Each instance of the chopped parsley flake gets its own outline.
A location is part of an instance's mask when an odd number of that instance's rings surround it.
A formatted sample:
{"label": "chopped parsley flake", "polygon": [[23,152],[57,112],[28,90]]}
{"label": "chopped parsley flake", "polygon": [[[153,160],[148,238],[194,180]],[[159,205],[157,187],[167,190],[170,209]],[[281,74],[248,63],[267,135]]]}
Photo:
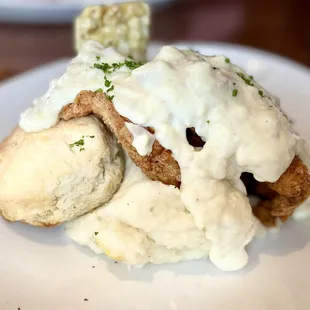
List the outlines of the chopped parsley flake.
{"label": "chopped parsley flake", "polygon": [[251,78],[250,77],[248,78],[247,79],[246,75],[240,72],[238,73],[237,73],[239,77],[241,77],[244,82],[248,85],[250,86],[254,86],[255,85],[251,82]]}
{"label": "chopped parsley flake", "polygon": [[264,97],[264,94],[262,90],[259,90],[258,92],[261,97]]}
{"label": "chopped parsley flake", "polygon": [[100,56],[96,56],[96,60],[99,61],[101,57]]}
{"label": "chopped parsley flake", "polygon": [[104,76],[105,83],[105,87],[107,87],[108,88],[106,92],[106,95],[109,100],[112,101],[114,97],[114,95],[107,95],[107,93],[113,91],[114,89],[114,85],[110,85],[113,83],[109,80],[108,80],[106,76]]}
{"label": "chopped parsley flake", "polygon": [[98,234],[98,232],[94,232],[94,235],[97,236]]}
{"label": "chopped parsley flake", "polygon": [[111,91],[114,90],[114,86],[113,85],[106,91],[109,92]]}
{"label": "chopped parsley flake", "polygon": [[102,93],[104,91],[102,90],[104,89],[100,88],[96,90],[95,93]]}
{"label": "chopped parsley flake", "polygon": [[209,124],[210,124],[210,120],[207,120],[206,123]]}
{"label": "chopped parsley flake", "polygon": [[105,82],[105,86],[108,87],[112,86],[111,85],[111,81],[107,79],[106,75],[104,78]]}
{"label": "chopped parsley flake", "polygon": [[128,68],[132,70],[136,69],[142,65],[142,63],[138,63],[132,60],[125,60],[125,64]]}
{"label": "chopped parsley flake", "polygon": [[81,139],[71,144],[69,144],[70,148],[73,148],[75,146],[83,146],[84,144],[84,139]]}
{"label": "chopped parsley flake", "polygon": [[249,77],[252,81],[254,77],[251,75]]}
{"label": "chopped parsley flake", "polygon": [[233,89],[232,94],[233,97],[236,97],[238,94],[238,90],[237,89]]}
{"label": "chopped parsley flake", "polygon": [[101,70],[105,73],[109,73],[108,74],[112,73],[111,69],[113,68],[107,63],[94,63],[94,68],[96,68]]}
{"label": "chopped parsley flake", "polygon": [[213,67],[213,70],[219,70],[219,68],[215,67]]}
{"label": "chopped parsley flake", "polygon": [[[95,63],[94,62],[93,67],[103,71],[106,74],[111,74],[115,72],[116,70],[121,68],[125,66],[131,70],[133,70],[141,66],[143,64],[129,59],[125,59],[125,61],[123,62],[109,64],[107,63]],[[107,88],[106,93],[110,92],[114,90],[114,86],[113,86],[111,81],[105,76],[104,79],[104,84],[106,88]],[[111,101],[113,100],[114,96],[115,95],[108,95],[106,94],[107,99]],[[100,92],[104,92],[101,88],[94,92],[96,93]],[[97,57],[96,59],[98,60],[101,59]]]}
{"label": "chopped parsley flake", "polygon": [[124,62],[114,63],[113,62],[110,66],[108,63],[94,63],[93,67],[101,70],[105,73],[107,74],[111,74],[117,70],[124,66],[126,66],[130,69],[133,70],[141,66],[142,64],[143,63],[133,61],[133,60],[126,59]]}
{"label": "chopped parsley flake", "polygon": [[83,147],[80,146],[82,146],[86,145],[85,144],[84,138],[87,137],[92,139],[96,137],[93,134],[92,136],[88,135],[84,136],[84,134],[81,139],[73,143],[69,144],[70,149],[71,148],[76,147],[82,147],[80,148],[80,152],[85,150],[85,148]]}
{"label": "chopped parsley flake", "polygon": [[225,63],[230,63],[230,59],[226,57],[225,59]]}

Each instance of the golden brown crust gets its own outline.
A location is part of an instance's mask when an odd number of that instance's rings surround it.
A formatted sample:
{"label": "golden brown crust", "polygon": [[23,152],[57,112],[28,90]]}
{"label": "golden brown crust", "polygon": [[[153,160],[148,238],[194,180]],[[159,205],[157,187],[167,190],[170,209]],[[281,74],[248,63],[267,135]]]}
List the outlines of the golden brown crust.
{"label": "golden brown crust", "polygon": [[300,158],[296,156],[293,160],[291,164],[288,168],[275,183],[268,183],[270,189],[276,191],[279,195],[287,197],[301,197],[309,187],[310,178],[307,167],[303,163]]}
{"label": "golden brown crust", "polygon": [[[310,191],[310,176],[307,168],[300,159],[300,158],[296,156],[289,167],[276,182],[272,183],[267,182],[258,184],[261,187],[257,187],[257,194],[263,194],[272,198],[268,200],[263,200],[254,208],[253,213],[259,218],[261,222],[267,226],[274,226],[276,222],[276,218],[280,218],[284,222],[291,216],[296,208],[309,197]],[[263,187],[265,191],[261,191]]]}
{"label": "golden brown crust", "polygon": [[[54,223],[46,223],[35,221],[36,222],[31,221],[21,220],[20,222],[34,226],[41,227],[53,227],[57,226],[61,224],[60,222]],[[6,215],[0,211],[0,217],[1,215],[3,219],[11,223],[16,222],[16,220],[6,217]]]}
{"label": "golden brown crust", "polygon": [[106,97],[103,93],[96,93],[89,91],[81,91],[78,95],[73,103],[68,105],[63,108],[60,114],[60,118],[66,120],[76,117],[88,115],[92,113],[101,118],[116,136],[122,146],[136,165],[152,180],[157,180],[169,185],[180,186],[180,171],[178,163],[173,157],[171,151],[162,147],[157,140],[154,142],[152,151],[149,155],[141,156],[132,145],[132,136],[125,123],[130,121],[119,114],[115,109],[112,103]]}

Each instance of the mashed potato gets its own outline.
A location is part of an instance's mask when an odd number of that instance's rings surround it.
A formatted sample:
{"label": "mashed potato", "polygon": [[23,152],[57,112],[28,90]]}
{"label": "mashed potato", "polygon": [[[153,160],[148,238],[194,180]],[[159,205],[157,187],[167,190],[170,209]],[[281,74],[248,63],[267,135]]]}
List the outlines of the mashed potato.
{"label": "mashed potato", "polygon": [[156,264],[203,258],[208,257],[209,243],[204,234],[195,224],[192,216],[181,202],[179,190],[172,186],[167,186],[159,182],[149,180],[127,157],[126,164],[126,170],[124,180],[119,190],[107,204],[91,213],[83,216],[66,224],[66,231],[70,238],[82,245],[87,246],[97,253],[103,253],[112,259],[136,266],[142,266],[150,262]]}

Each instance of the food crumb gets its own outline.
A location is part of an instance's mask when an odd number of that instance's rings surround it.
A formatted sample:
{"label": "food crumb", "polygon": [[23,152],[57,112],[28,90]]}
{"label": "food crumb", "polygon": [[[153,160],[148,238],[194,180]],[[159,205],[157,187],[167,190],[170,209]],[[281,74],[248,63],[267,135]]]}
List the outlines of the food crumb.
{"label": "food crumb", "polygon": [[86,298],[84,298],[84,301],[88,301],[88,299]]}
{"label": "food crumb", "polygon": [[92,268],[95,268],[95,266],[92,266]]}

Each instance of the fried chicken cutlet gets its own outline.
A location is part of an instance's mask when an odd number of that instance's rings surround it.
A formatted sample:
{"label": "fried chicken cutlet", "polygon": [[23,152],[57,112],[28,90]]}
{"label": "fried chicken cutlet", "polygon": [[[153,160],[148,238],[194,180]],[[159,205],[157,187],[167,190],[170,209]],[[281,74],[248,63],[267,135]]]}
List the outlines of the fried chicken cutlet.
{"label": "fried chicken cutlet", "polygon": [[310,196],[310,177],[308,169],[303,163],[299,157],[296,155],[291,164],[278,180],[274,183],[265,182],[263,183],[256,182],[252,183],[252,193],[262,198],[258,205],[253,210],[253,212],[265,226],[274,226],[276,223],[276,219],[279,218],[284,222],[291,216],[296,208]]}
{"label": "fried chicken cutlet", "polygon": [[[78,94],[73,103],[68,105],[63,108],[60,114],[61,119],[68,120],[75,117],[79,117],[94,114],[102,119],[104,122],[116,136],[122,146],[137,166],[152,180],[160,181],[165,184],[180,187],[181,181],[180,168],[177,162],[173,157],[171,151],[166,149],[156,140],[153,145],[152,151],[149,155],[141,156],[132,144],[133,138],[130,132],[125,125],[129,120],[118,113],[114,107],[112,102],[108,100],[104,93],[95,93],[91,91],[83,91]],[[310,176],[307,168],[300,159],[296,156],[284,174],[274,183],[267,182],[259,183],[249,176],[245,182],[248,192],[259,196],[263,199],[253,211],[257,218],[266,226],[274,226],[278,217],[284,222],[292,215],[294,211],[302,202],[306,200],[310,193]],[[195,132],[195,128],[188,128],[186,133],[189,143],[195,147],[202,147],[205,143]],[[146,128],[149,132],[154,133],[152,128]]]}

